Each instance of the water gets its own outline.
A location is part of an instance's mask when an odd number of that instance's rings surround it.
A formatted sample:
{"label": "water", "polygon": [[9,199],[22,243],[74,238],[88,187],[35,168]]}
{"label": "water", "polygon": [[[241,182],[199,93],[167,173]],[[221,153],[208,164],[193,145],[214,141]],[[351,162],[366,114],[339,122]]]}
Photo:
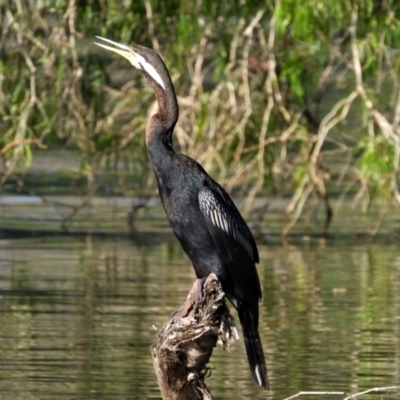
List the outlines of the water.
{"label": "water", "polygon": [[[66,172],[61,183],[55,177],[65,172],[66,165],[44,159],[47,152],[39,160],[28,186],[35,188],[36,196],[0,195],[0,400],[76,400],[91,399],[104,400],[160,398],[153,371],[149,348],[156,340],[155,327],[161,327],[175,307],[183,303],[195,277],[190,263],[173,236],[157,198],[150,199],[147,208],[139,212],[130,233],[127,226],[127,215],[132,204],[141,200],[127,197],[95,197],[84,207],[73,208],[82,204]],[[300,391],[343,391],[353,393],[379,386],[400,385],[400,220],[396,211],[389,212],[382,223],[379,236],[371,240],[356,234],[368,231],[379,218],[379,210],[373,210],[367,215],[354,211],[354,205],[342,198],[336,202],[332,199],[335,214],[328,239],[323,238],[323,209],[311,204],[305,211],[291,238],[283,245],[279,234],[284,223],[281,215],[288,199],[272,199],[262,221],[254,214],[247,219],[257,236],[261,262],[258,268],[264,295],[260,310],[260,335],[264,345],[272,390],[266,394],[254,384],[248,367],[242,338],[233,344],[230,351],[215,349],[210,365],[213,369],[207,384],[216,399],[245,399],[268,398],[281,400]],[[368,396],[386,400],[400,399],[400,390]],[[341,399],[345,396],[303,396],[299,399]],[[57,155],[55,160],[70,159],[67,155]]]}
{"label": "water", "polygon": [[[0,399],[129,399],[160,398],[153,372],[149,348],[155,341],[154,325],[160,327],[174,308],[183,302],[195,278],[189,263],[172,236],[167,233],[157,235],[147,225],[139,223],[139,230],[133,238],[127,236],[65,235],[28,238],[3,238],[0,242]],[[400,384],[400,253],[396,244],[331,241],[312,239],[295,245],[280,246],[276,243],[260,244],[261,263],[259,270],[264,296],[261,308],[260,332],[265,348],[272,388],[266,395],[253,382],[248,368],[242,340],[235,342],[230,351],[214,350],[211,365],[214,369],[208,385],[216,399],[249,398],[267,398],[282,399],[301,390],[345,391],[354,393],[372,387]],[[400,390],[381,397],[387,399],[400,398]]]}

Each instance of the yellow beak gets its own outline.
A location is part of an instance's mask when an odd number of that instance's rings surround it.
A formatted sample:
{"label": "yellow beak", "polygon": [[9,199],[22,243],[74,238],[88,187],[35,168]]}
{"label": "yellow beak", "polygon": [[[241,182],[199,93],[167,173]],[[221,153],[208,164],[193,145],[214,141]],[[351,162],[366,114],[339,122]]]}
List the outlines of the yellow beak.
{"label": "yellow beak", "polygon": [[96,36],[96,38],[102,40],[111,44],[117,47],[117,48],[112,47],[99,43],[95,42],[93,43],[107,50],[109,50],[118,54],[122,56],[128,60],[135,68],[140,69],[140,65],[136,59],[136,55],[133,48],[129,46],[118,43],[102,37]]}

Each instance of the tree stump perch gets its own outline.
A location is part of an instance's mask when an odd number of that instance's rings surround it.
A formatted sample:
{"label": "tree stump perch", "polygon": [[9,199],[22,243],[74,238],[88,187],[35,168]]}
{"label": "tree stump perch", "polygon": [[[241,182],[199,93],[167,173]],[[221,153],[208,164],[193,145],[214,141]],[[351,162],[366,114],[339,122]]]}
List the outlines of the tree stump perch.
{"label": "tree stump perch", "polygon": [[197,280],[193,286],[185,303],[174,311],[170,319],[157,334],[158,338],[157,344],[151,348],[153,359],[153,365],[163,400],[180,400],[195,399],[204,400],[213,399],[205,384],[205,378],[209,376],[210,369],[206,366],[212,354],[213,349],[216,344],[220,344],[224,350],[232,341],[238,337],[234,321],[225,302],[225,295],[215,274],[211,274],[205,279]]}

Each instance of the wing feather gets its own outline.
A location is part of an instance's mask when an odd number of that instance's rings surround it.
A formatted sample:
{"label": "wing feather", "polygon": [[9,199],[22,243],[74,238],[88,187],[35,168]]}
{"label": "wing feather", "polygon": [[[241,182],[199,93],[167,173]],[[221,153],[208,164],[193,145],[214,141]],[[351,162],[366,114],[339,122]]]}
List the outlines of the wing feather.
{"label": "wing feather", "polygon": [[244,221],[236,207],[227,194],[219,188],[212,190],[209,186],[204,186],[200,191],[198,197],[200,209],[205,216],[209,219],[214,227],[218,228],[231,238],[242,246],[254,262],[259,262],[258,251],[253,237],[248,227]]}

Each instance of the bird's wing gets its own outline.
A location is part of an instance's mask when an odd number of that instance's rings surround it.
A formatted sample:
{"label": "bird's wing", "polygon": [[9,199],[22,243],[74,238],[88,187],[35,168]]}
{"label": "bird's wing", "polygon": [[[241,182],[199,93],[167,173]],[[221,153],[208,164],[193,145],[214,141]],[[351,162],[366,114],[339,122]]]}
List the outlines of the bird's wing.
{"label": "bird's wing", "polygon": [[[234,204],[227,193],[221,188],[217,187],[212,189],[205,185],[200,191],[198,196],[200,209],[206,217],[213,227],[219,228],[222,232],[217,232],[223,242],[226,242],[226,235],[241,245],[246,251],[252,261],[258,263],[259,259],[257,248],[253,237],[248,227]],[[216,234],[211,232],[213,236]]]}

